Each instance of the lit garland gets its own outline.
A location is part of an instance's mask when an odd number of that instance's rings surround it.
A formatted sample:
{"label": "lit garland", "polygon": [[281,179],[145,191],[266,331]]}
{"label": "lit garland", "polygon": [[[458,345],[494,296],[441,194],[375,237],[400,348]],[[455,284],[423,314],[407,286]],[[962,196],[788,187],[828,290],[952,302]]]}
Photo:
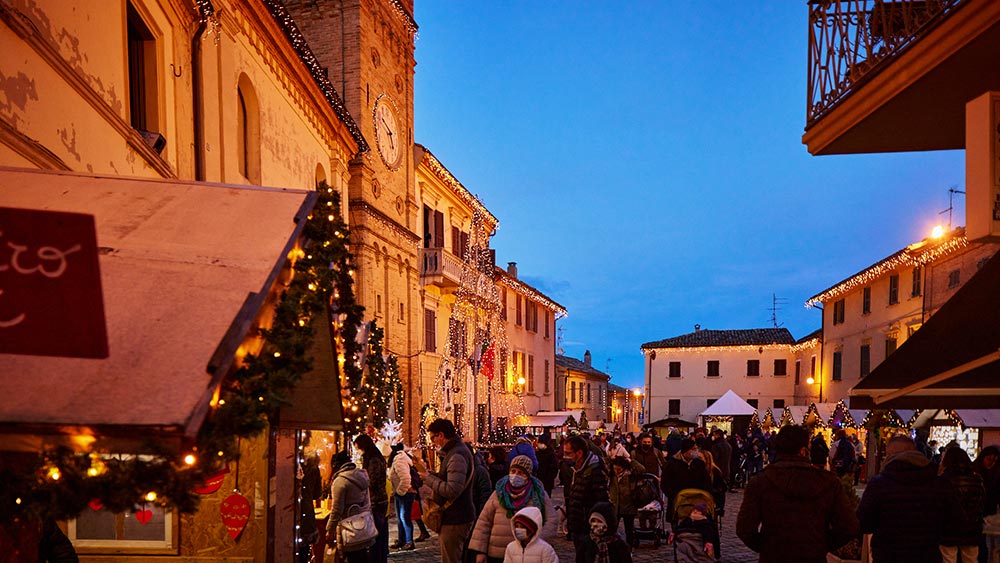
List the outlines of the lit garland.
{"label": "lit garland", "polygon": [[655,347],[651,346],[641,349],[645,352],[654,352],[657,350],[665,350],[669,353],[705,352],[709,353],[729,351],[746,352],[757,352],[761,349],[768,351],[787,351],[791,350],[792,344],[761,344],[759,345],[706,346],[670,347]]}
{"label": "lit garland", "polygon": [[[857,427],[857,425],[849,411],[848,407],[844,401],[842,399],[836,403],[835,408],[830,420],[830,425],[834,426],[845,427],[843,426]],[[839,419],[840,422],[839,425],[835,422]],[[838,412],[842,416],[838,417]]]}
{"label": "lit garland", "polygon": [[[359,210],[365,213],[367,216],[386,230],[391,232],[404,239],[408,239],[412,245],[412,248],[416,249],[420,239],[417,235],[386,216],[381,212],[369,204],[361,201],[351,201],[352,210]],[[362,229],[363,227],[359,225],[357,229]]]}
{"label": "lit garland", "polygon": [[506,271],[501,268],[497,267],[496,272],[500,284],[523,295],[533,301],[552,311],[556,320],[566,317],[567,313],[566,309],[561,305],[552,300],[532,287],[517,279],[509,275]]}
{"label": "lit garland", "polygon": [[827,428],[830,425],[823,418],[820,414],[817,407],[815,403],[809,404],[809,406],[803,419],[803,423],[806,424],[810,419],[810,414],[814,420],[816,424],[823,428]]}
{"label": "lit garland", "polygon": [[903,428],[907,426],[894,410],[875,409],[868,412],[861,424],[861,427],[868,428],[884,426]]}
{"label": "lit garland", "polygon": [[792,417],[790,410],[786,407],[783,411],[778,424],[781,426],[796,424]]}
{"label": "lit garland", "polygon": [[797,353],[808,350],[813,349],[820,345],[821,339],[819,338],[813,338],[790,346],[791,353]]}
{"label": "lit garland", "polygon": [[[313,338],[311,321],[315,315],[327,315],[330,308],[337,317],[337,338],[345,356],[356,360],[345,363],[341,389],[349,407],[359,404],[351,389],[357,389],[361,378],[355,334],[364,309],[355,303],[353,288],[353,258],[347,247],[349,232],[340,215],[339,194],[322,184],[317,203],[303,230],[304,247],[294,252],[294,275],[276,307],[271,328],[263,331],[264,343],[259,355],[247,355],[232,377],[223,382],[218,401],[201,428],[192,450],[177,454],[151,440],[142,456],[97,452],[79,453],[63,448],[19,456],[12,464],[9,457],[0,459],[0,522],[28,511],[43,518],[73,519],[95,501],[111,512],[125,512],[147,502],[189,513],[196,511],[200,497],[194,490],[209,476],[239,457],[239,439],[255,436],[266,428],[268,417],[286,403],[287,395],[313,364],[309,352]],[[358,432],[358,417],[351,418],[345,409],[345,426],[349,432]]]}
{"label": "lit garland", "polygon": [[750,425],[751,428],[758,428],[762,425],[756,410],[751,414]]}
{"label": "lit garland", "polygon": [[426,166],[435,177],[451,190],[451,193],[475,211],[481,214],[485,223],[484,228],[487,232],[491,232],[498,227],[498,220],[483,204],[477,197],[472,195],[464,186],[426,147],[422,147],[424,153],[420,164]]}
{"label": "lit garland", "polygon": [[[377,428],[383,426],[389,420],[397,420],[402,417],[404,400],[403,389],[399,374],[398,361],[395,355],[383,355],[383,344],[384,329],[377,327],[376,322],[371,320],[366,358],[367,373],[359,393],[363,412],[367,414],[366,422],[370,423]],[[394,411],[389,411],[394,405]]]}
{"label": "lit garland", "polygon": [[805,304],[808,309],[837,298],[858,288],[867,285],[880,278],[902,268],[911,267],[921,267],[968,246],[968,241],[963,227],[958,227],[940,242],[931,246],[935,241],[927,239],[909,246],[884,259],[877,263],[832,287],[810,298]]}

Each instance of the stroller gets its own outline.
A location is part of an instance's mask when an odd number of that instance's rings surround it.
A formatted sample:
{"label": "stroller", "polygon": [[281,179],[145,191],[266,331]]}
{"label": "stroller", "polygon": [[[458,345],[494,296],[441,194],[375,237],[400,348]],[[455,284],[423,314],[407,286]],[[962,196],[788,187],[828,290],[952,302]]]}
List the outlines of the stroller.
{"label": "stroller", "polygon": [[[680,563],[696,563],[716,560],[720,557],[719,540],[719,523],[713,497],[710,492],[698,489],[684,489],[678,493],[674,503],[671,519],[672,537],[674,549],[674,560]],[[680,523],[688,517],[697,504],[704,504],[706,508],[705,514],[706,520],[701,521],[700,530],[686,529]],[[705,554],[704,547],[705,543],[712,543],[714,547],[713,554]]]}
{"label": "stroller", "polygon": [[635,490],[635,502],[638,507],[637,514],[638,526],[634,529],[636,548],[643,539],[652,540],[655,547],[659,547],[665,537],[666,509],[666,503],[661,490],[659,478],[652,474],[646,473],[637,482]]}

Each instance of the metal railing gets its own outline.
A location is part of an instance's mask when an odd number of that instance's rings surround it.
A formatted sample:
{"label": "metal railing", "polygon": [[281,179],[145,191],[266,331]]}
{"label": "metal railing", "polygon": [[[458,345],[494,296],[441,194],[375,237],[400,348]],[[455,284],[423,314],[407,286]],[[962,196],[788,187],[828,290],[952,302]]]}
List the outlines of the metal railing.
{"label": "metal railing", "polygon": [[969,0],[810,0],[808,62],[807,127],[821,118],[866,79],[874,75],[881,66],[918,39],[947,15]]}

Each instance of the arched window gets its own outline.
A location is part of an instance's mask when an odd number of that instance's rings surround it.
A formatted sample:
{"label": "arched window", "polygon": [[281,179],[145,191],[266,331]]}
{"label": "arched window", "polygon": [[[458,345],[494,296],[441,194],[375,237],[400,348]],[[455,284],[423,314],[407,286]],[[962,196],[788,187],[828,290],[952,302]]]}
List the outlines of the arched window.
{"label": "arched window", "polygon": [[316,186],[320,186],[325,182],[327,182],[327,178],[325,170],[322,164],[317,164],[315,175],[315,180]]}
{"label": "arched window", "polygon": [[250,184],[261,184],[260,169],[260,130],[259,107],[257,97],[248,77],[244,73],[240,78],[237,91],[237,155],[238,171]]}

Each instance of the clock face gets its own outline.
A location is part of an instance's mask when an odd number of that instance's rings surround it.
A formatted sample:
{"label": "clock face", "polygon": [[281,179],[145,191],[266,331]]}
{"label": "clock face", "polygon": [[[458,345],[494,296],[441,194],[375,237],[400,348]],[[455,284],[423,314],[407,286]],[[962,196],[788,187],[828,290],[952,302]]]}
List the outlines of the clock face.
{"label": "clock face", "polygon": [[396,118],[394,107],[391,100],[387,95],[383,94],[377,99],[374,109],[376,140],[377,147],[382,158],[388,168],[394,170],[398,168],[401,162],[403,153],[402,146],[402,140]]}

